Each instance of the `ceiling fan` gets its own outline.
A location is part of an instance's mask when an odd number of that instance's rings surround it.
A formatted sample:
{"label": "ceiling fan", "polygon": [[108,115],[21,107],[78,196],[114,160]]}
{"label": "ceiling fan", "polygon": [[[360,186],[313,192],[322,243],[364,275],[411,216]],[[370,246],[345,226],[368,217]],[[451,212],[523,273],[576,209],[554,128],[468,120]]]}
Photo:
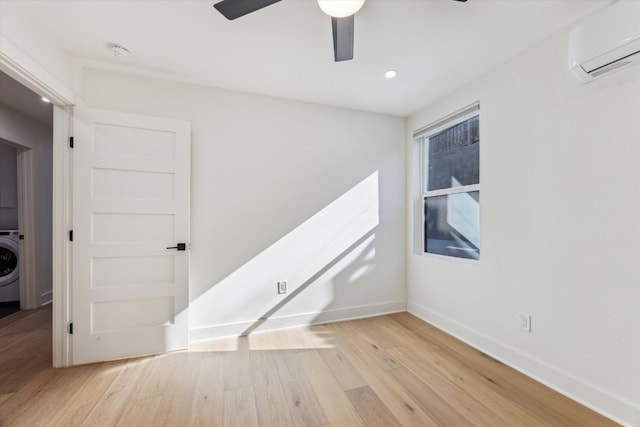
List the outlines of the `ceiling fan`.
{"label": "ceiling fan", "polygon": [[[335,62],[353,60],[354,23],[354,15],[364,4],[365,0],[318,0],[318,4],[321,10],[331,17],[334,54],[334,58]],[[233,20],[278,2],[282,0],[224,0],[213,5],[223,16],[230,20]],[[468,0],[454,0],[461,2],[465,2]]]}

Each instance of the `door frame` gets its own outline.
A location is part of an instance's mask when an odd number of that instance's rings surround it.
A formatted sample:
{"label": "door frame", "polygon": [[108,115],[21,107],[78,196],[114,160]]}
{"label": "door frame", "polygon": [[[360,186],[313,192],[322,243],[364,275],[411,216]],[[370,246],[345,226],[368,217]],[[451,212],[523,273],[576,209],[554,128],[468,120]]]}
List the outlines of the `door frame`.
{"label": "door frame", "polygon": [[[20,294],[20,309],[32,309],[39,307],[39,302],[36,297],[35,287],[36,281],[35,256],[35,246],[34,242],[35,230],[35,210],[34,153],[32,148],[19,145],[16,150],[17,154],[16,158],[17,163],[18,222],[20,233],[25,238],[20,241],[19,250]],[[11,142],[20,144],[20,140]]]}
{"label": "door frame", "polygon": [[[52,329],[52,355],[54,367],[71,366],[70,338],[67,329],[70,316],[70,259],[69,255],[70,247],[67,235],[71,222],[71,155],[68,144],[72,129],[72,107],[75,102],[74,92],[67,87],[24,52],[0,34],[0,70],[41,96],[47,97],[53,103],[53,166],[52,189],[52,264],[53,269],[52,286],[53,308]],[[27,156],[18,161],[22,175],[20,179],[24,179],[24,174],[29,171]],[[21,207],[20,216],[29,209],[29,198],[27,197]],[[35,277],[34,264],[25,268]],[[29,228],[27,218],[21,218],[22,224]]]}

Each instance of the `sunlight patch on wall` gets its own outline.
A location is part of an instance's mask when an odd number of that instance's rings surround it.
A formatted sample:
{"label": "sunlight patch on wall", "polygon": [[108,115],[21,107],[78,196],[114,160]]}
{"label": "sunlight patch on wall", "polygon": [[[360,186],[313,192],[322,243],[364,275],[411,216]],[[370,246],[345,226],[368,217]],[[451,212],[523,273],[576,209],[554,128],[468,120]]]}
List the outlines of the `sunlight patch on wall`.
{"label": "sunlight patch on wall", "polygon": [[[245,324],[268,317],[277,317],[276,312],[294,299],[302,290],[322,277],[325,282],[329,281],[334,286],[327,286],[320,297],[314,300],[312,309],[306,306],[306,313],[323,311],[333,299],[336,284],[331,281],[334,270],[345,268],[342,262],[362,257],[363,248],[368,248],[366,255],[368,267],[358,270],[350,275],[351,279],[359,278],[375,269],[375,250],[371,249],[372,233],[379,223],[378,173],[375,172],[345,193],[218,283],[212,285],[210,289],[191,303],[191,330],[228,326],[229,335],[236,334],[234,325]],[[276,294],[276,283],[281,280],[287,280],[287,294],[281,295]],[[359,256],[348,257],[353,252],[360,252]]]}

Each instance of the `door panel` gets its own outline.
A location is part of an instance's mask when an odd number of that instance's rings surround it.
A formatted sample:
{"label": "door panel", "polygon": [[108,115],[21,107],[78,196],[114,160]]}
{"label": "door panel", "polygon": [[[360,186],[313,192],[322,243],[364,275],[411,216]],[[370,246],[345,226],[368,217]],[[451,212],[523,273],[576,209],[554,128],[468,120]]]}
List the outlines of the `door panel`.
{"label": "door panel", "polygon": [[73,217],[74,239],[72,246],[73,256],[73,362],[79,364],[181,349],[188,347],[188,251],[168,250],[179,242],[189,243],[189,200],[190,128],[187,122],[113,112],[76,108],[74,120],[73,180]]}

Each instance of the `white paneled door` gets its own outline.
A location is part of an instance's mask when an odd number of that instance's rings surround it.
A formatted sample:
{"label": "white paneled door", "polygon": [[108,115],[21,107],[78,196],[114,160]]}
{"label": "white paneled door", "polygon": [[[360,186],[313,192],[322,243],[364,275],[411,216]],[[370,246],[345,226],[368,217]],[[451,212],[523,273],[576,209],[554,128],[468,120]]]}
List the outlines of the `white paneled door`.
{"label": "white paneled door", "polygon": [[73,183],[73,205],[72,278],[73,364],[79,364],[176,350],[188,347],[188,326],[190,151],[190,126],[187,122],[76,107],[74,114]]}

